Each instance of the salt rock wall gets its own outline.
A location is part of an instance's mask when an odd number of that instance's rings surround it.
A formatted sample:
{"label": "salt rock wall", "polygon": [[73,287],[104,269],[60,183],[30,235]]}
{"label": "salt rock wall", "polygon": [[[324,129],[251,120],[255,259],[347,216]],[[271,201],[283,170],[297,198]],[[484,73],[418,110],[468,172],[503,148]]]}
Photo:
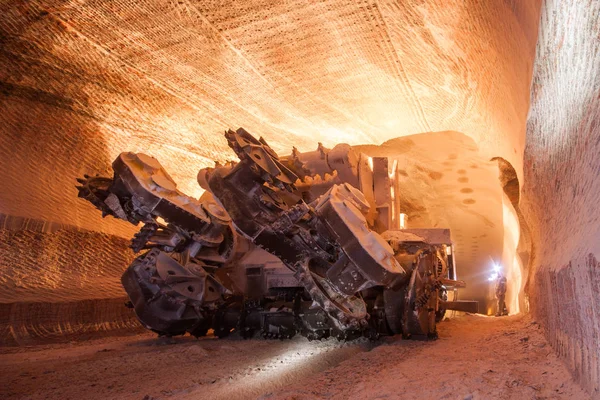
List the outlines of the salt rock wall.
{"label": "salt rock wall", "polygon": [[[202,192],[194,180],[198,169],[234,157],[220,134],[225,128],[241,126],[264,137],[278,152],[288,153],[293,145],[301,151],[315,148],[316,143],[378,144],[402,136],[425,132],[457,131],[476,142],[483,158],[501,157],[511,163],[521,178],[530,81],[534,58],[540,0],[468,1],[461,0],[393,1],[195,1],[125,0],[113,2],[56,0],[36,1],[0,1],[0,168],[1,174],[0,211],[9,225],[0,227],[6,242],[0,250],[0,276],[3,331],[13,336],[1,342],[19,342],[32,337],[58,336],[77,326],[113,326],[124,317],[120,311],[92,313],[86,322],[73,314],[55,313],[54,330],[48,319],[41,321],[38,313],[21,313],[21,303],[55,305],[57,309],[92,299],[109,308],[123,295],[117,278],[133,256],[125,245],[134,228],[113,219],[102,220],[96,210],[76,197],[75,178],[89,172],[110,175],[110,162],[122,151],[144,152],[159,159],[184,192],[197,197]],[[457,248],[472,250],[473,237],[482,233],[470,232],[457,242]]]}
{"label": "salt rock wall", "polygon": [[141,330],[141,326],[130,309],[124,306],[127,298],[118,280],[125,266],[132,261],[133,255],[128,246],[128,241],[115,235],[81,229],[67,225],[10,216],[0,215],[0,310],[0,340],[3,345],[25,345],[51,341],[65,341],[75,339],[89,338],[102,333],[123,333]]}
{"label": "salt rock wall", "polygon": [[553,347],[566,361],[574,373],[595,398],[600,395],[600,254],[600,15],[600,1],[548,0],[543,7],[531,95],[531,109],[527,125],[527,144],[525,154],[524,182],[520,207],[527,221],[531,237],[530,278],[527,289],[533,313],[542,324]]}

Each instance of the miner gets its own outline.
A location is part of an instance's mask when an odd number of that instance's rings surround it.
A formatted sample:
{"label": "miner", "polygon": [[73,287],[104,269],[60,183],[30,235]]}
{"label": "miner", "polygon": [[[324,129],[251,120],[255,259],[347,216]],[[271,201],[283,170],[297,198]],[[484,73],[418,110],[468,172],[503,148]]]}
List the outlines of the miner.
{"label": "miner", "polygon": [[507,287],[507,278],[500,273],[497,278],[496,283],[496,290],[495,290],[497,301],[497,309],[496,316],[508,315],[508,310],[506,309],[505,298],[506,291]]}

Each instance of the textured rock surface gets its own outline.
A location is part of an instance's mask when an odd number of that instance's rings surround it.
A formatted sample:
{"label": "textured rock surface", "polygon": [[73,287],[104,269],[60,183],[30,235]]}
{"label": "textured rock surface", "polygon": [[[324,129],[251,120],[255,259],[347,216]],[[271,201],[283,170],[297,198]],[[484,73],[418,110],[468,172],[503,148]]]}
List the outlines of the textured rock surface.
{"label": "textured rock surface", "polygon": [[524,182],[520,207],[530,228],[531,244],[525,250],[531,253],[529,290],[533,314],[543,322],[550,341],[581,381],[596,396],[600,396],[600,264],[600,102],[600,1],[583,2],[575,0],[557,1],[546,1],[543,9],[531,97],[531,109],[527,126],[527,145],[525,155]]}
{"label": "textured rock surface", "polygon": [[[546,341],[538,324],[525,315],[502,318],[493,318],[477,316],[468,316],[443,322],[440,340],[433,342],[407,342],[392,338],[388,343],[368,353],[356,356],[324,372],[296,382],[273,394],[262,396],[259,400],[368,399],[405,399],[410,400],[433,399],[587,399],[591,398],[574,381]],[[445,372],[434,378],[423,371],[437,370],[442,365]]]}
{"label": "textured rock surface", "polygon": [[[380,143],[398,136],[430,131],[456,130],[473,138],[487,154],[504,156],[520,171],[529,83],[534,52],[538,6],[535,2],[449,2],[444,1],[406,2],[401,6],[389,3],[301,2],[293,3],[251,2],[211,3],[144,1],[135,4],[67,1],[15,2],[3,3],[2,38],[2,154],[7,191],[2,193],[3,213],[81,225],[98,230],[98,217],[72,196],[72,177],[90,169],[105,172],[110,162],[121,150],[144,151],[160,158],[185,193],[200,194],[194,179],[197,169],[232,156],[219,134],[224,128],[241,126],[263,135],[279,151],[288,152],[293,144],[301,150],[313,147],[318,139],[328,146],[343,141],[353,144]],[[30,184],[22,188],[18,179],[31,174]]]}
{"label": "textured rock surface", "polygon": [[76,338],[89,338],[100,332],[122,332],[141,329],[140,325],[132,311],[124,306],[127,299],[119,279],[124,267],[132,261],[133,255],[126,239],[104,233],[85,230],[64,224],[0,215],[0,340],[3,345],[23,345],[51,341],[64,341]]}
{"label": "textured rock surface", "polygon": [[[194,339],[189,337],[155,339],[148,333],[128,338],[112,337],[85,342],[14,348],[0,348],[0,373],[6,382],[0,389],[3,400],[26,399],[149,399],[274,400],[354,399],[368,400],[377,399],[567,399],[586,400],[590,398],[578,385],[544,339],[539,325],[526,316],[499,318],[469,316],[442,322],[441,339],[434,342],[408,341],[393,336],[377,342],[359,341],[340,343],[333,339],[309,342],[299,337],[287,341]],[[422,371],[437,371],[442,364],[445,372],[434,377]]]}

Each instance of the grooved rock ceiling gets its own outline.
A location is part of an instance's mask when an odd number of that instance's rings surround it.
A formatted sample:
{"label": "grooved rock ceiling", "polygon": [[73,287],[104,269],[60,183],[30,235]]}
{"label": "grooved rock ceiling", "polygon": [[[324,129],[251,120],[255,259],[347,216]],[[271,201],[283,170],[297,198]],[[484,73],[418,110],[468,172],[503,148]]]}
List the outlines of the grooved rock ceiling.
{"label": "grooved rock ceiling", "polygon": [[[131,328],[136,323],[119,302],[124,295],[118,277],[133,256],[126,246],[134,228],[113,219],[102,220],[96,210],[76,197],[74,178],[90,171],[110,176],[110,163],[122,151],[142,152],[158,157],[184,192],[197,197],[203,193],[195,181],[198,169],[234,158],[221,134],[224,129],[242,127],[265,138],[279,154],[288,154],[294,145],[301,151],[346,142],[369,154],[395,157],[407,168],[402,199],[412,227],[450,227],[455,237],[460,270],[472,288],[466,296],[483,297],[492,258],[508,267],[514,308],[531,306],[558,350],[563,352],[588,388],[598,387],[600,367],[597,350],[600,299],[598,195],[599,190],[599,6],[597,1],[466,1],[244,1],[4,1],[0,2],[0,150],[2,189],[0,193],[0,336],[10,344],[27,343],[41,337],[57,337],[87,331]],[[96,311],[87,320],[84,302],[92,300]],[[573,321],[560,317],[562,309]]]}

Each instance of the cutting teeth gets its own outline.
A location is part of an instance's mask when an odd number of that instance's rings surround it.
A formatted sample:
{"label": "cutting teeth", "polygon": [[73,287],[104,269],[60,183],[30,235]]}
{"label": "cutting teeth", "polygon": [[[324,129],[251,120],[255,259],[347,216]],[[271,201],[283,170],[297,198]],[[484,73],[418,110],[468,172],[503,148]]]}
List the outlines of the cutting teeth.
{"label": "cutting teeth", "polygon": [[331,174],[327,173],[325,173],[324,177],[326,182],[329,182],[333,180],[337,177],[337,170],[333,170],[333,172]]}
{"label": "cutting teeth", "polygon": [[86,179],[80,178],[76,178],[77,182],[81,184],[85,184],[87,182]]}

